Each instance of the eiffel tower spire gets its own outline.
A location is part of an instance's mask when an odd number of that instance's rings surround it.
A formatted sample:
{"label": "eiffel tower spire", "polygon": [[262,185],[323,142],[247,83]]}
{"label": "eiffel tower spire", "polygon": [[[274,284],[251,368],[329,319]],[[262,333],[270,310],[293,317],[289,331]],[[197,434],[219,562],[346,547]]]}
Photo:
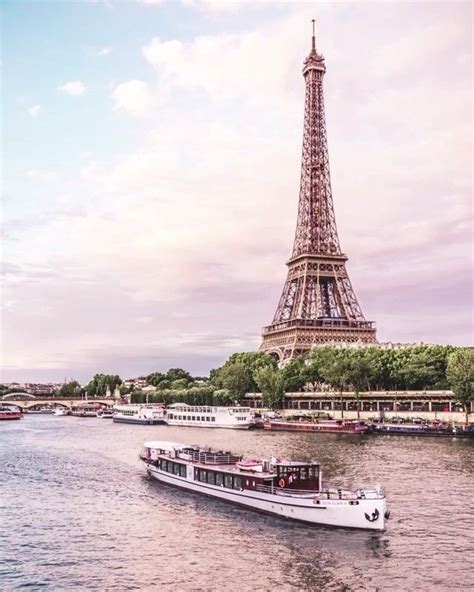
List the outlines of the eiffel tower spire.
{"label": "eiffel tower spire", "polygon": [[305,103],[303,141],[298,216],[292,254],[288,264],[288,274],[278,306],[271,325],[263,329],[263,341],[260,349],[276,355],[281,362],[310,349],[315,345],[339,342],[376,342],[375,325],[365,320],[349,279],[345,265],[347,258],[341,251],[336,225],[331,186],[324,104],[323,79],[326,69],[323,56],[317,53],[313,19],[312,49],[303,64],[303,74],[305,82]]}

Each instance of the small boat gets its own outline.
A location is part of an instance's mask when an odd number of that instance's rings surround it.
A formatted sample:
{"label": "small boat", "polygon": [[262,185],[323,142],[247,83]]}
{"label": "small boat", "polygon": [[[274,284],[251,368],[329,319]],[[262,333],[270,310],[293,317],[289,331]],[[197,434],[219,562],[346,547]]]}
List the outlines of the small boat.
{"label": "small boat", "polygon": [[97,403],[90,403],[86,402],[73,406],[71,409],[71,415],[78,417],[96,417],[97,412],[101,407],[101,405]]}
{"label": "small boat", "polygon": [[166,420],[169,425],[173,426],[194,427],[247,429],[256,427],[255,415],[253,411],[250,407],[237,406],[233,407],[217,406],[192,406],[182,403],[175,403],[167,407],[166,414]]}
{"label": "small boat", "polygon": [[244,506],[251,509],[298,521],[321,525],[383,531],[389,515],[384,492],[377,487],[351,491],[323,486],[321,466],[317,462],[291,461],[273,457],[269,460],[246,459],[240,455],[227,451],[163,441],[151,441],[145,443],[139,458],[144,462],[148,474],[160,482]]}
{"label": "small boat", "polygon": [[27,411],[29,415],[30,414],[52,414],[56,411],[51,407],[41,407],[43,408],[35,409],[30,409]]}
{"label": "small boat", "polygon": [[474,437],[474,429],[470,430],[470,426],[455,426],[437,421],[431,422],[416,422],[418,423],[408,422],[395,423],[389,422],[374,422],[370,427],[372,434],[377,435],[402,436],[421,436],[444,437]]}
{"label": "small boat", "polygon": [[114,415],[114,411],[113,408],[109,408],[103,407],[105,408],[102,408],[96,412],[96,416],[99,418],[106,419],[112,419]]}
{"label": "small boat", "polygon": [[17,408],[14,408],[6,406],[0,406],[0,420],[12,420],[19,419],[23,418],[23,414],[21,410]]}
{"label": "small boat", "polygon": [[346,420],[342,419],[330,420],[318,420],[314,421],[302,420],[268,419],[264,419],[263,426],[265,430],[276,430],[287,431],[310,432],[338,433],[353,434],[362,434],[368,432],[369,427],[365,422],[354,420]]}
{"label": "small boat", "polygon": [[118,405],[113,408],[113,421],[119,423],[128,423],[145,425],[166,424],[165,412],[162,405],[144,404],[130,404],[128,405]]}
{"label": "small boat", "polygon": [[70,410],[66,408],[61,407],[57,407],[54,412],[54,415],[57,416],[66,416],[70,414]]}

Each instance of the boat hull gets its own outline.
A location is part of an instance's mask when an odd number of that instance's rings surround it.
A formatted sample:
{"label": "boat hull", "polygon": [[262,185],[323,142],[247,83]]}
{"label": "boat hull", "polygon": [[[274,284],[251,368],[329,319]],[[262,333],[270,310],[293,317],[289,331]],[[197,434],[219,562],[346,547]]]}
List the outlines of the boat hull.
{"label": "boat hull", "polygon": [[192,422],[183,422],[171,420],[166,421],[170,426],[183,427],[213,428],[247,430],[254,427],[254,424],[237,425],[233,425],[217,423],[213,422],[212,423]]}
{"label": "boat hull", "polygon": [[5,413],[0,412],[0,421],[5,420],[17,420],[22,419],[23,415],[21,412],[17,412]]}
{"label": "boat hull", "polygon": [[144,418],[124,417],[115,417],[114,415],[113,420],[114,423],[123,423],[143,425],[166,425],[166,421],[163,419]]}
{"label": "boat hull", "polygon": [[325,433],[363,434],[368,432],[367,426],[356,425],[354,426],[336,426],[319,425],[318,423],[306,422],[284,422],[270,421],[264,423],[264,430],[283,431],[308,432]]}
{"label": "boat hull", "polygon": [[286,495],[277,495],[248,490],[231,490],[191,480],[164,472],[151,463],[145,463],[149,474],[157,480],[163,483],[243,506],[252,510],[269,514],[301,522],[330,527],[335,527],[382,531],[385,529],[385,523],[386,503],[385,498],[349,500],[342,499],[316,500],[314,496],[300,497],[290,497]]}

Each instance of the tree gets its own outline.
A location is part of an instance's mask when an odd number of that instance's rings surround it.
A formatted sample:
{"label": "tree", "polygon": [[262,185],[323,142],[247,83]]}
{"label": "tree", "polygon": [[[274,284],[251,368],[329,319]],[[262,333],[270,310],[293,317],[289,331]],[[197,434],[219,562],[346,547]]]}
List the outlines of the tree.
{"label": "tree", "polygon": [[459,349],[448,355],[447,372],[447,378],[452,389],[457,399],[463,406],[466,416],[466,424],[468,423],[468,419],[470,404],[474,397],[474,350],[470,349]]}
{"label": "tree", "polygon": [[265,366],[258,369],[255,374],[255,380],[262,393],[262,402],[264,407],[268,407],[274,410],[282,408],[285,391],[285,381],[283,371],[272,366]]}
{"label": "tree", "polygon": [[285,364],[282,369],[286,392],[297,392],[302,391],[304,386],[309,382],[312,377],[311,371],[307,365],[304,356],[299,356],[292,359]]}
{"label": "tree", "polygon": [[122,384],[121,378],[117,375],[112,375],[96,374],[92,380],[88,384],[85,388],[86,393],[91,396],[105,396],[108,387],[112,393],[116,387]]}
{"label": "tree", "polygon": [[185,390],[188,386],[188,380],[184,378],[179,378],[181,379],[176,379],[172,381],[171,386],[172,389],[181,390]]}
{"label": "tree", "polygon": [[234,404],[234,399],[231,392],[227,389],[219,389],[214,391],[213,396],[213,404],[220,406],[226,406]]}
{"label": "tree", "polygon": [[243,398],[246,393],[252,390],[253,378],[250,368],[246,366],[241,362],[236,362],[228,364],[226,363],[219,372],[217,383],[222,388],[227,389],[231,394],[235,400],[239,400]]}
{"label": "tree", "polygon": [[166,379],[166,375],[160,372],[153,372],[146,377],[147,384],[155,386],[155,387],[159,385],[162,381]]}
{"label": "tree", "polygon": [[340,394],[341,412],[341,417],[344,417],[343,402],[343,392],[349,382],[350,360],[346,350],[335,350],[331,355],[328,351],[326,362],[320,369],[321,374],[324,381]]}
{"label": "tree", "polygon": [[[254,377],[257,370],[263,367],[270,366],[276,368],[277,364],[275,358],[263,352],[240,352],[232,355],[221,368],[211,371],[211,380],[215,387],[220,388],[229,388],[232,392],[236,391],[234,387],[229,386],[229,374],[234,375],[240,373],[245,383],[245,390],[241,396],[248,392],[254,392],[258,389]],[[239,370],[232,370],[228,371],[228,367],[240,366]],[[245,373],[245,381],[243,378]]]}
{"label": "tree", "polygon": [[68,397],[73,397],[79,395],[81,392],[81,385],[76,381],[74,380],[67,383],[64,383],[59,390],[58,396],[67,398]]}
{"label": "tree", "polygon": [[193,378],[189,372],[180,368],[172,368],[167,371],[165,378],[171,382],[171,383],[176,380],[181,379],[185,379],[189,383],[193,382]]}
{"label": "tree", "polygon": [[360,403],[359,394],[363,389],[367,390],[371,377],[372,366],[369,361],[356,350],[352,350],[347,357],[347,363],[345,376],[347,381],[353,388],[355,393],[357,404],[357,417],[360,418]]}

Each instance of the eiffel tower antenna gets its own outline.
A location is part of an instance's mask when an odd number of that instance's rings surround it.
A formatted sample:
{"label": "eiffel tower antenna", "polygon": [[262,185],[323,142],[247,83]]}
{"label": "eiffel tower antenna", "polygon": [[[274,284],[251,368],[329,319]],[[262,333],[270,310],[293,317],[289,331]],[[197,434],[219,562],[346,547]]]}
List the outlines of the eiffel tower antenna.
{"label": "eiffel tower antenna", "polygon": [[302,67],[305,84],[304,126],[299,201],[296,230],[292,254],[288,262],[288,275],[271,325],[263,328],[261,350],[276,356],[281,363],[318,345],[333,343],[376,342],[375,323],[365,320],[346,270],[347,256],[341,251],[336,225],[331,186],[323,91],[323,79],[326,69],[323,56],[317,53],[315,39],[315,20],[313,19],[312,48]]}

